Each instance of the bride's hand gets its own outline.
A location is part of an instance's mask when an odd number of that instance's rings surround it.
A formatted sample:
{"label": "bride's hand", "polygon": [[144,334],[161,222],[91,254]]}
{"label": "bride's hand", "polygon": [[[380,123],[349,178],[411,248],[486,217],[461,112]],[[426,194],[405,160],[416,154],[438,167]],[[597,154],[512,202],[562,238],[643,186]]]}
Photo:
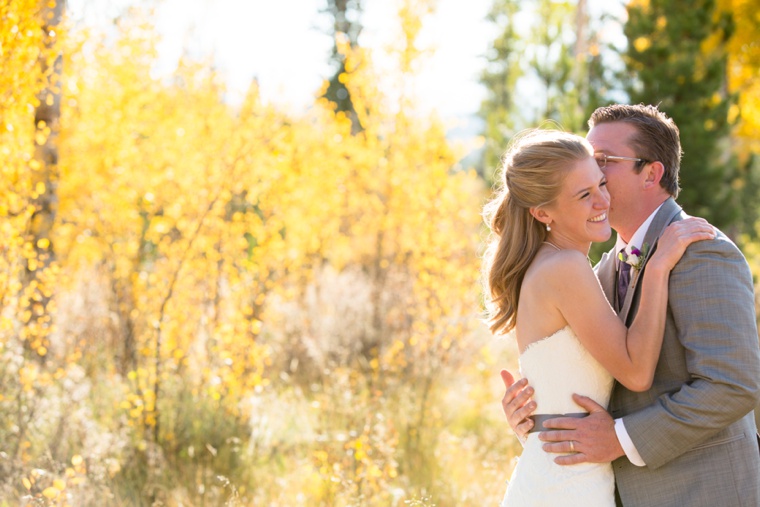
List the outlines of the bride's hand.
{"label": "bride's hand", "polygon": [[696,217],[690,217],[683,220],[675,222],[669,225],[661,236],[658,241],[656,250],[651,260],[661,264],[665,269],[672,270],[680,259],[689,245],[697,241],[714,239],[716,235],[715,229],[704,219]]}
{"label": "bride's hand", "polygon": [[521,442],[524,443],[528,433],[533,425],[533,421],[528,417],[536,410],[536,403],[530,398],[533,393],[533,388],[528,385],[527,379],[523,378],[515,382],[513,377],[509,371],[505,370],[501,370],[501,377],[505,387],[505,394],[502,400],[502,407],[508,423]]}

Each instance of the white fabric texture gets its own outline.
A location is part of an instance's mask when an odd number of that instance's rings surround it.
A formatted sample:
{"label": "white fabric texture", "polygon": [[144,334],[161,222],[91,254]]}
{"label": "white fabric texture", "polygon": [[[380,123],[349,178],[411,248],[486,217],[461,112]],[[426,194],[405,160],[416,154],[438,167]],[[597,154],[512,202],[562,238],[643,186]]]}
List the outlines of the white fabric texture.
{"label": "white fabric texture", "polygon": [[[536,414],[550,414],[575,413],[584,411],[572,401],[572,393],[584,394],[607,408],[613,384],[613,377],[588,353],[569,326],[528,346],[519,359],[521,374],[526,377],[535,390],[533,398],[537,404]],[[514,470],[501,506],[506,507],[577,506],[614,507],[614,478],[611,463],[601,464],[586,463],[565,466],[557,465],[553,460],[558,455],[545,452],[537,432],[529,434],[522,453]]]}

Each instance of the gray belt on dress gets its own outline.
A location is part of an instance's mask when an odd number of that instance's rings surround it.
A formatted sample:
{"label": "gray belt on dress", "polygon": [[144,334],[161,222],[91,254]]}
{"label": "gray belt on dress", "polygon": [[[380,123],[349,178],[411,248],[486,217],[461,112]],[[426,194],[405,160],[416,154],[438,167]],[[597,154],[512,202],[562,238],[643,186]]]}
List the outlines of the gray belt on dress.
{"label": "gray belt on dress", "polygon": [[527,432],[530,433],[540,431],[548,431],[553,429],[542,426],[544,422],[550,419],[566,417],[575,418],[582,418],[588,415],[588,413],[569,413],[565,414],[535,414],[529,418],[534,421],[534,426]]}

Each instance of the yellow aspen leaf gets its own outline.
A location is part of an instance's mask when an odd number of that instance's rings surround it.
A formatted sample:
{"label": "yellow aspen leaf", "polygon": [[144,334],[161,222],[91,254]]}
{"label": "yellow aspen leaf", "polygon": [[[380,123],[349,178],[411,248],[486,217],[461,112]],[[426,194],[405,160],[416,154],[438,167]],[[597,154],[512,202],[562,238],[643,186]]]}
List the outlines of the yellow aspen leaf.
{"label": "yellow aspen leaf", "polygon": [[53,487],[54,487],[60,491],[61,491],[65,490],[66,486],[66,482],[60,479],[56,479],[53,483]]}
{"label": "yellow aspen leaf", "polygon": [[643,52],[650,48],[652,44],[651,39],[644,36],[642,36],[637,38],[633,41],[633,45],[637,52]]}
{"label": "yellow aspen leaf", "polygon": [[44,496],[49,499],[52,500],[56,498],[60,495],[60,490],[54,487],[49,487],[42,491],[43,496]]}
{"label": "yellow aspen leaf", "polygon": [[30,490],[32,486],[32,484],[30,480],[27,478],[25,477],[21,479],[24,486],[27,490]]}
{"label": "yellow aspen leaf", "polygon": [[728,114],[728,121],[730,124],[734,124],[737,120],[739,117],[740,113],[740,109],[738,105],[737,104],[733,104],[729,107]]}

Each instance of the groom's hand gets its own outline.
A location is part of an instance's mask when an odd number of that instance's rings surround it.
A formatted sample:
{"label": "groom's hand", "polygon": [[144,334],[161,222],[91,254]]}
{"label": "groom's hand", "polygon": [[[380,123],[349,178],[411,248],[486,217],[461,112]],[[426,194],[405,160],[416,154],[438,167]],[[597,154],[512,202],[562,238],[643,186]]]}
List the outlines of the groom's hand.
{"label": "groom's hand", "polygon": [[533,421],[528,418],[536,408],[536,403],[530,399],[533,393],[533,388],[528,386],[527,379],[523,378],[515,382],[513,377],[509,371],[505,370],[501,370],[501,377],[506,389],[505,395],[502,400],[502,407],[505,415],[510,426],[522,443],[533,426]]}
{"label": "groom's hand", "polygon": [[544,426],[553,430],[541,432],[538,437],[544,442],[543,449],[548,452],[555,453],[571,453],[563,456],[558,456],[554,461],[561,465],[568,465],[586,462],[601,463],[610,462],[625,454],[618,440],[614,427],[614,421],[606,409],[589,398],[575,394],[573,398],[575,402],[590,413],[585,418],[556,418],[545,421]]}

